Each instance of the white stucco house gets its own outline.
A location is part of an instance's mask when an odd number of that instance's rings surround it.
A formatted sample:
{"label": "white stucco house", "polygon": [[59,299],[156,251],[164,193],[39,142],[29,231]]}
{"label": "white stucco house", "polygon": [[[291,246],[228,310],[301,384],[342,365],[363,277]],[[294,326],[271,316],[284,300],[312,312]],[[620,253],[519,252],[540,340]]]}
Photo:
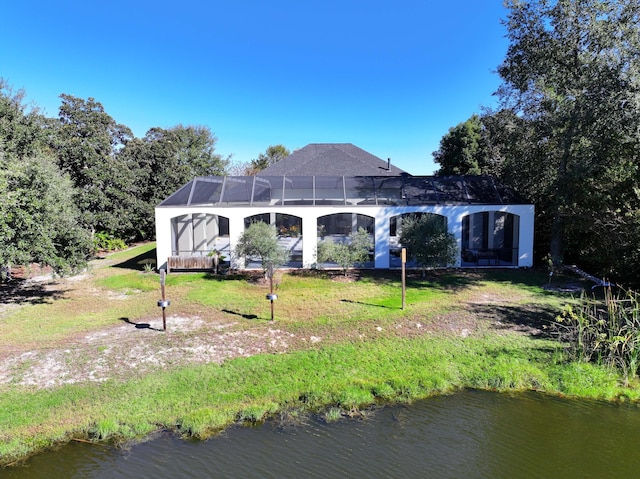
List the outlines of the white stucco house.
{"label": "white stucco house", "polygon": [[375,245],[368,268],[391,268],[400,266],[398,236],[404,214],[439,214],[457,240],[460,253],[456,263],[457,267],[531,267],[533,260],[534,206],[487,176],[412,176],[391,164],[351,144],[310,144],[254,176],[197,177],[166,198],[155,210],[158,268],[201,268],[212,249],[221,252],[234,269],[257,266],[233,255],[234,249],[246,226],[255,220],[274,224],[279,231],[281,244],[292,252],[289,267],[306,268],[315,267],[318,242],[324,240],[342,241],[361,226],[371,233]]}

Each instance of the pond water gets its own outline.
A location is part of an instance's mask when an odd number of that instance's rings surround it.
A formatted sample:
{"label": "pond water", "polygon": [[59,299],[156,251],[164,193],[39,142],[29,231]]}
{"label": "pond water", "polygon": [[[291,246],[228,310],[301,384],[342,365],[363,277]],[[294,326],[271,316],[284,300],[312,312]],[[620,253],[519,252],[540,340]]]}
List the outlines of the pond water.
{"label": "pond water", "polygon": [[328,424],[310,417],[302,424],[282,426],[272,422],[253,428],[237,427],[207,441],[184,441],[165,433],[153,440],[123,449],[74,442],[56,451],[38,455],[21,466],[0,470],[0,478],[231,478],[500,478],[571,478],[636,477],[640,468],[640,406],[556,398],[534,393],[511,395],[474,391],[466,391],[450,396],[436,397],[410,405],[380,408],[363,418],[342,420]]}

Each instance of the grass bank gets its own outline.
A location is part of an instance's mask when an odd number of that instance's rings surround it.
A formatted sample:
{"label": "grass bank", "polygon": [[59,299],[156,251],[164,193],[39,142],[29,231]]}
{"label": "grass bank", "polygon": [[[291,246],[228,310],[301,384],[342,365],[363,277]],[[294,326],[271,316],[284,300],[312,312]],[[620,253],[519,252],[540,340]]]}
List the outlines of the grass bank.
{"label": "grass bank", "polygon": [[[270,416],[290,417],[309,412],[324,414],[328,421],[345,414],[356,414],[374,404],[412,401],[465,388],[476,388],[503,391],[536,390],[579,397],[638,400],[638,387],[624,387],[615,371],[586,364],[564,363],[559,344],[541,335],[539,327],[554,315],[568,298],[541,289],[545,276],[532,271],[445,272],[426,278],[410,278],[406,310],[400,310],[399,279],[392,274],[364,274],[352,282],[337,282],[328,274],[290,274],[279,278],[276,323],[270,323],[264,285],[246,276],[220,278],[199,274],[169,275],[167,285],[174,312],[196,315],[202,320],[201,329],[170,333],[176,342],[192,343],[198,337],[207,337],[207,325],[229,324],[235,334],[244,331],[255,336],[265,328],[286,330],[294,341],[286,351],[270,351],[220,362],[182,362],[97,381],[88,380],[45,388],[25,385],[17,381],[0,385],[0,462],[6,465],[45,448],[74,438],[95,441],[125,441],[142,438],[157,430],[170,430],[186,436],[205,438],[236,422],[258,422]],[[1,327],[17,329],[10,337],[1,336],[0,349],[6,354],[14,346],[24,354],[32,348],[85,348],[77,333],[98,332],[108,337],[124,317],[133,324],[151,320],[157,294],[157,277],[135,267],[150,250],[149,245],[110,258],[105,264],[95,266],[80,290],[72,288],[44,301],[27,301],[3,316]],[[119,301],[90,302],[86,294],[97,292],[98,297],[119,296]],[[151,331],[149,335],[136,337],[135,342],[147,342],[166,333]],[[93,348],[84,352],[98,362],[100,350]]]}

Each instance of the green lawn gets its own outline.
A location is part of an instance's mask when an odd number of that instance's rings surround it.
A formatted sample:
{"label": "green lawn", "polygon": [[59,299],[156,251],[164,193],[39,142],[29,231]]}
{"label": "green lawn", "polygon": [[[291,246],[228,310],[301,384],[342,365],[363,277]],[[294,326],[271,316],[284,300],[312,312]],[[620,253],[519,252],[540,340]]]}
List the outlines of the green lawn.
{"label": "green lawn", "polygon": [[[375,403],[404,402],[466,388],[516,391],[533,389],[559,394],[608,399],[638,399],[639,388],[622,386],[617,372],[591,365],[565,363],[558,342],[533,333],[557,313],[570,296],[547,293],[541,286],[547,279],[545,273],[527,270],[441,272],[407,279],[407,307],[402,311],[399,272],[364,272],[352,282],[336,281],[329,272],[282,274],[277,281],[276,322],[269,322],[268,286],[247,275],[169,274],[166,285],[172,313],[233,321],[238,329],[279,328],[299,337],[322,336],[323,342],[293,347],[286,354],[266,354],[233,359],[220,364],[181,365],[142,375],[41,389],[13,384],[0,384],[0,463],[8,464],[52,444],[76,438],[94,441],[139,439],[158,429],[168,429],[187,436],[206,437],[238,421],[254,422],[279,413],[294,415],[307,412],[325,414],[328,421],[342,414],[354,414]],[[153,253],[153,245],[144,245],[99,261],[78,286],[53,297],[25,302],[5,313],[0,323],[0,350],[5,358],[15,351],[43,350],[58,345],[73,347],[79,333],[107,331],[123,318],[136,323],[158,314],[159,276],[144,272],[142,260]]]}

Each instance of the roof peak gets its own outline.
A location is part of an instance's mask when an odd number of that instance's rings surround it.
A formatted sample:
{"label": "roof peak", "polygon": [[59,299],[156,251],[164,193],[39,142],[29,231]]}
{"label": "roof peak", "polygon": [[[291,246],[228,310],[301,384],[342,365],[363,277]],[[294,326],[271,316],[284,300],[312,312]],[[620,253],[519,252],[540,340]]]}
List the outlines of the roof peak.
{"label": "roof peak", "polygon": [[295,151],[292,154],[258,173],[259,176],[287,175],[292,176],[324,176],[328,175],[365,176],[399,176],[407,172],[376,156],[351,143],[311,143]]}

